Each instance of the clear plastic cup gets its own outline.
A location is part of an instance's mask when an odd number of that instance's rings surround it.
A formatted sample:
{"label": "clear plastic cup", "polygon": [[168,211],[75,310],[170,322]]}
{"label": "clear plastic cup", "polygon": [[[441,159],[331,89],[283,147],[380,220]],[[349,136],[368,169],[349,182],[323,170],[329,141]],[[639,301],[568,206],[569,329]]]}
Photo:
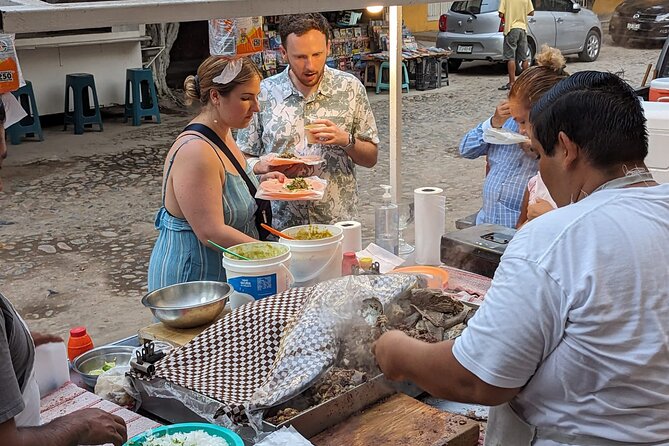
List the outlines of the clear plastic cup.
{"label": "clear plastic cup", "polygon": [[314,135],[314,131],[320,128],[327,127],[323,124],[308,124],[303,128],[305,128],[305,132],[307,141],[309,144],[318,144],[319,142]]}

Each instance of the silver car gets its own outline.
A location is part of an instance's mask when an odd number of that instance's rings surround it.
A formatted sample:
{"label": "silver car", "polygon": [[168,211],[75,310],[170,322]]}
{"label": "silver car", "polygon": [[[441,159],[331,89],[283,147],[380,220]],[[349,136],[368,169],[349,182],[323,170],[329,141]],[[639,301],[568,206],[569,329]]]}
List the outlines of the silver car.
{"label": "silver car", "polygon": [[[449,11],[440,17],[437,47],[451,50],[452,54],[449,58],[449,69],[456,71],[464,60],[487,60],[493,62],[503,61],[503,33],[504,23],[498,14],[499,0],[460,0],[453,3]],[[582,61],[595,61],[599,55],[602,38],[601,24],[596,14],[589,10],[581,8],[580,4],[570,0],[533,0],[535,15],[529,17],[528,45],[529,55],[532,61],[537,50],[544,44],[560,49],[564,55],[578,54]]]}

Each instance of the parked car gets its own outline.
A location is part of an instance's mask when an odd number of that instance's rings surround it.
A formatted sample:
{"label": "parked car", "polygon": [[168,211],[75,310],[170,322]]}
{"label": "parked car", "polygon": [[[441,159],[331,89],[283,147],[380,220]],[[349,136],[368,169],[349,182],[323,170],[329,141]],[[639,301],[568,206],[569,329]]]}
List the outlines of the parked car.
{"label": "parked car", "polygon": [[[448,12],[440,17],[439,26],[440,31],[437,37],[437,46],[452,51],[449,61],[449,69],[457,70],[463,61],[480,60],[487,60],[491,62],[503,62],[503,38],[504,20],[498,16],[499,0],[460,0],[453,2]],[[537,50],[544,44],[560,49],[564,55],[578,54],[581,60],[588,61],[596,60],[600,52],[602,36],[601,24],[596,14],[589,10],[583,8],[573,0],[533,0],[535,15],[529,17],[528,44],[529,57],[533,60]]]}
{"label": "parked car", "polygon": [[[665,41],[656,65],[657,74],[657,78],[669,78],[669,37]],[[642,99],[647,101],[649,98],[649,93],[650,87],[647,83],[646,85],[636,88],[637,93]]]}
{"label": "parked car", "polygon": [[663,47],[656,66],[657,72],[657,78],[669,77],[669,38],[667,38],[664,43]]}
{"label": "parked car", "polygon": [[654,41],[659,42],[666,40],[669,35],[669,0],[624,0],[615,10],[611,18],[609,25],[609,32],[612,38],[615,43],[632,40]]}

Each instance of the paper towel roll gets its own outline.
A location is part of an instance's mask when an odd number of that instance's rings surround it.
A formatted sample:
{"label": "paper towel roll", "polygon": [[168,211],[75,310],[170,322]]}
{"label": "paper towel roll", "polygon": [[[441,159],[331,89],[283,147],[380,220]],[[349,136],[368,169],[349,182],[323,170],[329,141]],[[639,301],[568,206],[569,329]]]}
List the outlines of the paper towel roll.
{"label": "paper towel roll", "polygon": [[423,187],[414,190],[416,263],[422,265],[441,265],[440,252],[440,247],[441,237],[444,233],[445,221],[445,197],[441,188],[433,187]]}
{"label": "paper towel roll", "polygon": [[342,221],[334,224],[343,230],[343,237],[342,244],[343,252],[357,252],[362,250],[362,228],[361,223],[354,221]]}

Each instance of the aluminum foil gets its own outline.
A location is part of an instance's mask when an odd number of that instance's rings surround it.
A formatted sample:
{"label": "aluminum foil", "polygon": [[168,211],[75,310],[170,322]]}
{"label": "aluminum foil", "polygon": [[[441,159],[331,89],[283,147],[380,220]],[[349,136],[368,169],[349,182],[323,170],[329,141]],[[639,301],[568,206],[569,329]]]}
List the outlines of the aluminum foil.
{"label": "aluminum foil", "polygon": [[247,413],[250,422],[257,430],[261,429],[263,410],[278,405],[300,394],[315,383],[323,373],[333,366],[338,356],[341,340],[353,321],[362,320],[361,310],[366,305],[362,302],[375,297],[384,307],[401,298],[407,296],[411,289],[419,285],[418,277],[409,275],[387,275],[383,276],[349,276],[324,282],[314,287],[302,310],[286,328],[275,362],[266,380],[251,397]]}

